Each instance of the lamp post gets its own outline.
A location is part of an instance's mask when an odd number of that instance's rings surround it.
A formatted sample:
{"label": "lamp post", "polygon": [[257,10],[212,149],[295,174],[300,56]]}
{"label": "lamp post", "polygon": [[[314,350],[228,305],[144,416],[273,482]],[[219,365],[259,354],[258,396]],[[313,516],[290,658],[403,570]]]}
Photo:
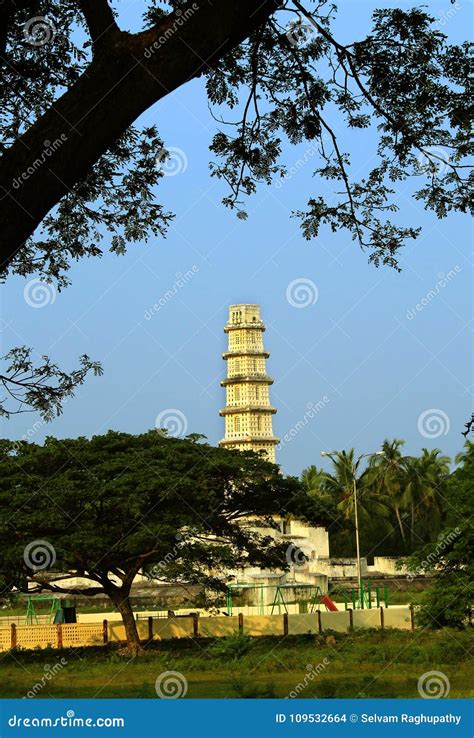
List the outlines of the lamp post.
{"label": "lamp post", "polygon": [[[359,529],[358,511],[357,488],[356,474],[359,463],[364,458],[379,455],[383,455],[383,451],[377,451],[372,453],[362,454],[352,463],[352,476],[353,488],[354,510],[355,528],[356,540],[356,558],[359,599],[362,595],[362,582],[361,571],[360,552]],[[333,462],[335,457],[339,452],[335,451],[328,452],[326,451],[321,451],[321,457],[330,457]]]}

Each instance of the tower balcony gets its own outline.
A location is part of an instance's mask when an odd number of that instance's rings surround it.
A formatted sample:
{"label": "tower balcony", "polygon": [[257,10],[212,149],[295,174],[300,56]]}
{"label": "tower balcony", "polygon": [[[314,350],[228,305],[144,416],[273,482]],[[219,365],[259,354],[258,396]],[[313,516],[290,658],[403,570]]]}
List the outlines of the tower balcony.
{"label": "tower balcony", "polygon": [[228,385],[243,383],[258,383],[268,385],[272,385],[274,381],[270,376],[266,375],[250,374],[244,375],[235,375],[231,377],[228,377],[221,381],[220,383],[222,387],[226,387]]}
{"label": "tower balcony", "polygon": [[222,359],[226,360],[232,357],[253,356],[258,356],[268,359],[270,355],[265,349],[242,348],[238,350],[227,351],[222,354]]}
{"label": "tower balcony", "polygon": [[275,414],[278,410],[276,408],[270,405],[265,405],[249,404],[244,406],[227,406],[223,408],[219,411],[219,415],[222,416],[234,414],[239,414],[252,412],[263,413]]}
{"label": "tower balcony", "polygon": [[266,436],[246,435],[241,437],[237,437],[233,439],[227,438],[222,439],[218,442],[219,446],[227,446],[238,445],[243,443],[256,444],[272,444],[276,445],[280,442],[279,438],[272,436]]}
{"label": "tower balcony", "polygon": [[262,332],[266,330],[264,323],[260,320],[255,320],[251,322],[245,322],[235,323],[229,322],[225,324],[224,328],[224,332],[228,333],[232,331],[246,329],[256,329]]}

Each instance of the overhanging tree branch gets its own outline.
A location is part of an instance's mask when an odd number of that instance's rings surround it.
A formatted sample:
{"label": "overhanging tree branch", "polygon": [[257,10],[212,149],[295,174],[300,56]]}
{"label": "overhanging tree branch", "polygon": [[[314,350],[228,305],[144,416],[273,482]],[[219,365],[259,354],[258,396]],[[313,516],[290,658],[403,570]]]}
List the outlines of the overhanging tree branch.
{"label": "overhanging tree branch", "polygon": [[77,0],[79,6],[84,16],[93,44],[94,50],[99,49],[101,45],[120,31],[111,8],[106,0]]}

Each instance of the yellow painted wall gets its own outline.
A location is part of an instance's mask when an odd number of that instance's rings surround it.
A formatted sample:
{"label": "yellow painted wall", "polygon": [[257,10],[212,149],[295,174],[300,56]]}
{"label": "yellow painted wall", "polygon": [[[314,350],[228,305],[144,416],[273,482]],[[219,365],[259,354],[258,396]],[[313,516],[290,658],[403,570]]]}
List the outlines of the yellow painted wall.
{"label": "yellow painted wall", "polygon": [[199,619],[199,634],[203,637],[216,637],[233,635],[238,633],[238,617],[232,617],[208,617]]}
{"label": "yellow painted wall", "polygon": [[288,614],[288,631],[289,635],[306,634],[310,633],[314,634],[318,634],[318,622],[317,613],[310,613],[306,614]]}
{"label": "yellow painted wall", "polygon": [[154,639],[160,640],[167,639],[192,637],[194,632],[193,617],[182,617],[178,618],[156,619],[153,624],[154,632]]}
{"label": "yellow painted wall", "polygon": [[[125,627],[123,624],[114,622],[108,624],[108,635],[109,641],[113,642],[120,641],[126,641]],[[144,621],[137,621],[137,627],[139,636],[141,640],[148,640],[148,623],[145,619]]]}
{"label": "yellow painted wall", "polygon": [[375,628],[380,627],[380,612],[378,608],[374,609],[368,610],[354,610],[353,615],[353,622],[354,628]]}
{"label": "yellow painted wall", "polygon": [[331,612],[321,611],[321,617],[322,631],[333,630],[337,632],[347,632],[349,628],[349,612],[347,611]]}
{"label": "yellow painted wall", "polygon": [[283,615],[264,615],[262,616],[244,617],[244,622],[243,627],[245,635],[253,636],[276,635],[283,635]]}
{"label": "yellow painted wall", "polygon": [[400,629],[411,629],[411,620],[409,608],[404,609],[392,608],[384,609],[384,623],[385,627],[388,627]]}

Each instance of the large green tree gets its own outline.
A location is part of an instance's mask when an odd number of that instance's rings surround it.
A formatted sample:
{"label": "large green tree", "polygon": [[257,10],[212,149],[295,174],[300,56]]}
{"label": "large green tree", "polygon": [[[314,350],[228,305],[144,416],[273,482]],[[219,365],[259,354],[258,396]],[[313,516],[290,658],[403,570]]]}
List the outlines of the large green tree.
{"label": "large green tree", "polygon": [[[121,614],[126,630],[129,650],[138,651],[140,646],[130,600],[131,585],[140,569],[153,567],[158,578],[186,582],[200,582],[214,588],[224,587],[229,569],[236,570],[248,565],[285,568],[288,543],[280,546],[258,526],[273,526],[270,515],[298,514],[302,500],[301,489],[297,479],[283,477],[277,467],[251,452],[244,453],[212,447],[196,436],[180,439],[163,436],[160,432],[151,431],[137,436],[114,432],[88,439],[84,438],[60,440],[49,437],[43,446],[5,441],[1,443],[0,530],[1,541],[0,576],[6,591],[56,592],[87,595],[106,594]],[[68,585],[68,579],[83,576],[90,584],[84,587]],[[62,574],[61,586],[53,580]]]}
{"label": "large green tree", "polygon": [[[0,210],[0,265],[3,273],[36,274],[66,286],[70,264],[79,258],[100,256],[105,248],[121,254],[130,243],[165,234],[171,217],[156,200],[167,152],[156,126],[136,127],[135,122],[145,110],[190,80],[201,76],[217,123],[212,145],[212,175],[224,180],[228,188],[223,201],[244,219],[246,198],[260,185],[286,175],[281,153],[285,143],[308,142],[314,153],[315,185],[295,212],[306,238],[316,238],[321,228],[346,229],[376,265],[382,263],[397,267],[397,252],[405,241],[418,236],[418,225],[389,217],[398,207],[393,184],[413,177],[415,198],[442,218],[454,209],[465,213],[471,205],[467,160],[471,150],[469,120],[469,60],[467,44],[450,44],[434,18],[422,8],[377,10],[364,37],[340,40],[334,30],[336,6],[327,0],[303,3],[298,0],[148,0],[141,30],[133,33],[121,25],[120,0],[4,0],[0,5],[0,93],[4,114],[1,127]],[[27,348],[19,347],[11,352],[0,380],[16,402],[3,404],[3,412],[15,412],[18,402],[33,406],[45,415],[60,411],[62,401],[95,365],[86,355],[70,384],[51,360],[36,367]],[[350,145],[355,151],[360,145],[359,129],[372,128],[378,139],[372,154],[373,168],[358,180],[351,166],[350,155],[334,131],[346,127],[351,128]],[[354,13],[356,8],[346,2],[341,13]]]}
{"label": "large green tree", "polygon": [[434,587],[425,594],[417,616],[421,624],[436,628],[451,626],[463,628],[469,623],[474,599],[474,528],[472,512],[474,503],[474,443],[467,442],[464,451],[455,459],[460,465],[450,477],[443,494],[446,512],[445,525],[437,540],[418,549],[408,560],[409,569],[413,572],[430,572],[434,577]]}

